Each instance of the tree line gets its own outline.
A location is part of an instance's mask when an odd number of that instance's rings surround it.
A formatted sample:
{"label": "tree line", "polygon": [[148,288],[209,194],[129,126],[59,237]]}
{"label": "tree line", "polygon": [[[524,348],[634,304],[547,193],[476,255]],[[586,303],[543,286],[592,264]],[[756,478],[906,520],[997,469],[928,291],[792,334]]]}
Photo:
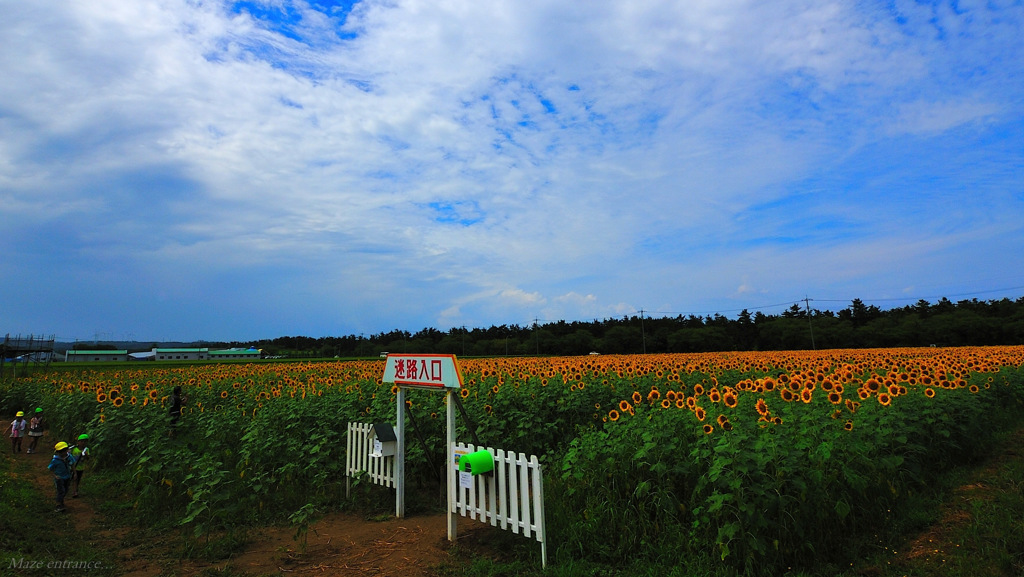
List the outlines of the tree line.
{"label": "tree line", "polygon": [[884,310],[855,298],[847,308],[834,312],[794,304],[777,316],[743,310],[734,319],[718,314],[704,316],[692,315],[655,318],[636,315],[601,320],[504,325],[479,328],[456,327],[446,331],[427,327],[415,333],[399,330],[367,336],[320,337],[288,336],[248,343],[221,343],[226,346],[255,346],[270,355],[292,358],[378,356],[381,352],[437,353],[478,356],[566,355],[705,352],[718,351],[789,350],[939,346],[1017,345],[1024,343],[1024,296],[1015,300],[962,300],[955,303],[944,297],[934,304],[922,299],[912,305]]}

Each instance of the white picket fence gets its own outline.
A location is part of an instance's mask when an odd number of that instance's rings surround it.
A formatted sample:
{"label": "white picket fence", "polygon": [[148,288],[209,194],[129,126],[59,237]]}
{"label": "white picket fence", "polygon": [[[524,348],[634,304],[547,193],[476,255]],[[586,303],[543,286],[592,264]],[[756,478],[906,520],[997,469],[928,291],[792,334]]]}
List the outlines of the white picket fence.
{"label": "white picket fence", "polygon": [[480,450],[487,450],[494,458],[493,473],[471,476],[471,487],[463,488],[457,478],[455,484],[456,496],[453,506],[456,513],[529,538],[534,537],[541,545],[542,566],[546,567],[546,543],[542,469],[537,457],[485,447],[456,443],[456,450],[466,449],[470,453]]}
{"label": "white picket fence", "polygon": [[[542,567],[546,567],[546,543],[542,469],[537,457],[503,450],[458,443],[454,446],[456,451],[469,453],[486,449],[494,458],[493,472],[470,477],[470,487],[461,487],[457,472],[452,478],[454,486],[448,489],[455,492],[451,512],[534,539],[541,544]],[[393,488],[397,486],[394,457],[372,457],[372,424],[349,422],[347,431],[346,472],[348,480],[362,472],[375,484]],[[347,483],[347,496],[351,488]]]}
{"label": "white picket fence", "polygon": [[[368,479],[375,484],[393,488],[398,484],[395,473],[395,457],[391,456],[383,457],[372,457],[372,424],[349,422],[348,427],[346,461],[346,473],[349,483],[351,478],[361,472],[366,472]],[[347,496],[351,486],[347,483]]]}

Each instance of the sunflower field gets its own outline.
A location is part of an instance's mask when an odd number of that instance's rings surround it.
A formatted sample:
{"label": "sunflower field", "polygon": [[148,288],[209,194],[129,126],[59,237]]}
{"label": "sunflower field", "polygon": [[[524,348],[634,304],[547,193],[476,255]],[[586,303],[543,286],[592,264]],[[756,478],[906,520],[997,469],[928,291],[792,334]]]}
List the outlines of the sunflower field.
{"label": "sunflower field", "polygon": [[[847,546],[897,521],[907,502],[930,485],[942,471],[978,460],[997,436],[1021,424],[1024,407],[1024,347],[896,349],[459,359],[465,387],[459,393],[469,419],[457,418],[460,441],[475,433],[481,444],[542,456],[549,537],[558,560],[585,559],[615,565],[638,559],[675,566],[688,559],[704,559],[745,574],[773,574],[781,568],[846,560]],[[345,430],[348,422],[395,421],[396,388],[381,382],[384,360],[276,363],[204,364],[64,368],[0,383],[0,409],[6,414],[39,406],[48,414],[52,434],[67,440],[87,431],[98,458],[97,468],[115,476],[141,518],[169,520],[199,536],[238,526],[282,520],[298,511],[330,509],[345,498]],[[407,396],[407,465],[411,484],[434,485],[444,454],[444,396],[414,389]],[[173,387],[181,386],[187,401],[179,423],[172,429],[167,409]]]}

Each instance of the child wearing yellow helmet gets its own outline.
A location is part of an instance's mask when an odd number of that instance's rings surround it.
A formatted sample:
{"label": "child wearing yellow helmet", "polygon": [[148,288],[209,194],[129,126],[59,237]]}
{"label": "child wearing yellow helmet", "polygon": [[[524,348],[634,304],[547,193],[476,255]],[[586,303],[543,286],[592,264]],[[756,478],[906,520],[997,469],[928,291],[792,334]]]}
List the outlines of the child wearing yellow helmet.
{"label": "child wearing yellow helmet", "polygon": [[54,476],[54,482],[56,490],[56,512],[65,512],[64,498],[67,493],[71,480],[75,462],[75,457],[69,454],[69,445],[65,442],[61,441],[54,446],[55,453],[48,467]]}
{"label": "child wearing yellow helmet", "polygon": [[30,441],[27,453],[35,453],[37,449],[37,445],[44,433],[45,423],[43,417],[43,409],[37,407],[32,418],[29,420],[29,429],[28,434]]}
{"label": "child wearing yellow helmet", "polygon": [[88,435],[83,433],[78,438],[75,447],[71,449],[71,455],[75,458],[75,462],[72,481],[73,491],[71,497],[76,499],[79,495],[79,488],[82,476],[87,467],[86,463],[89,459],[90,455],[89,448],[87,447]]}
{"label": "child wearing yellow helmet", "polygon": [[25,434],[27,423],[24,418],[24,414],[22,411],[18,411],[14,421],[12,421],[9,433],[12,443],[12,453],[21,452],[22,446],[22,439]]}

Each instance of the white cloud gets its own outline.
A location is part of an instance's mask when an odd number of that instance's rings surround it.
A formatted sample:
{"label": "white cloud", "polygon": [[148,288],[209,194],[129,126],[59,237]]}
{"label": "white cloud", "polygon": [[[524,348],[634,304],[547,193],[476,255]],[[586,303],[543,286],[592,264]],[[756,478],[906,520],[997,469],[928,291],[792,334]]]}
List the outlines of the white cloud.
{"label": "white cloud", "polygon": [[532,307],[542,305],[546,302],[545,298],[537,292],[527,292],[517,288],[501,290],[498,296],[502,300],[507,302],[513,306],[520,307]]}
{"label": "white cloud", "polygon": [[[982,6],[965,15],[902,3],[892,9],[836,2],[575,2],[360,1],[339,30],[339,20],[296,2],[301,19],[285,26],[219,4],[179,1],[133,4],[101,0],[56,11],[35,3],[0,3],[0,31],[10,48],[0,53],[0,212],[0,232],[29,246],[59,229],[61,245],[158,274],[112,278],[112,283],[151,279],[153,291],[175,297],[161,282],[212,292],[265,292],[269,303],[295,292],[292,283],[311,283],[309,308],[335,290],[357,305],[330,304],[337,318],[393,324],[521,322],[530,318],[587,318],[633,314],[647,303],[676,303],[682,311],[732,305],[747,298],[778,299],[792,285],[787,267],[820,266],[817,283],[833,283],[853,261],[870,277],[870,252],[905,243],[949,249],[962,235],[933,240],[949,217],[919,196],[951,198],[983,183],[961,227],[978,238],[1020,213],[1020,203],[997,191],[1020,182],[1020,154],[1002,146],[986,162],[937,179],[911,150],[880,159],[870,155],[908,133],[934,144],[935,165],[958,159],[972,144],[944,141],[951,129],[972,125],[982,142],[1019,137],[1022,41],[1012,33],[1018,10],[990,18]],[[220,283],[218,271],[230,271],[265,288]],[[59,269],[45,273],[52,284],[74,284]]]}
{"label": "white cloud", "polygon": [[998,107],[992,103],[967,100],[952,102],[919,102],[906,103],[899,108],[897,115],[889,129],[890,134],[900,134],[904,133],[926,135],[935,135],[966,124],[985,121],[999,113]]}

